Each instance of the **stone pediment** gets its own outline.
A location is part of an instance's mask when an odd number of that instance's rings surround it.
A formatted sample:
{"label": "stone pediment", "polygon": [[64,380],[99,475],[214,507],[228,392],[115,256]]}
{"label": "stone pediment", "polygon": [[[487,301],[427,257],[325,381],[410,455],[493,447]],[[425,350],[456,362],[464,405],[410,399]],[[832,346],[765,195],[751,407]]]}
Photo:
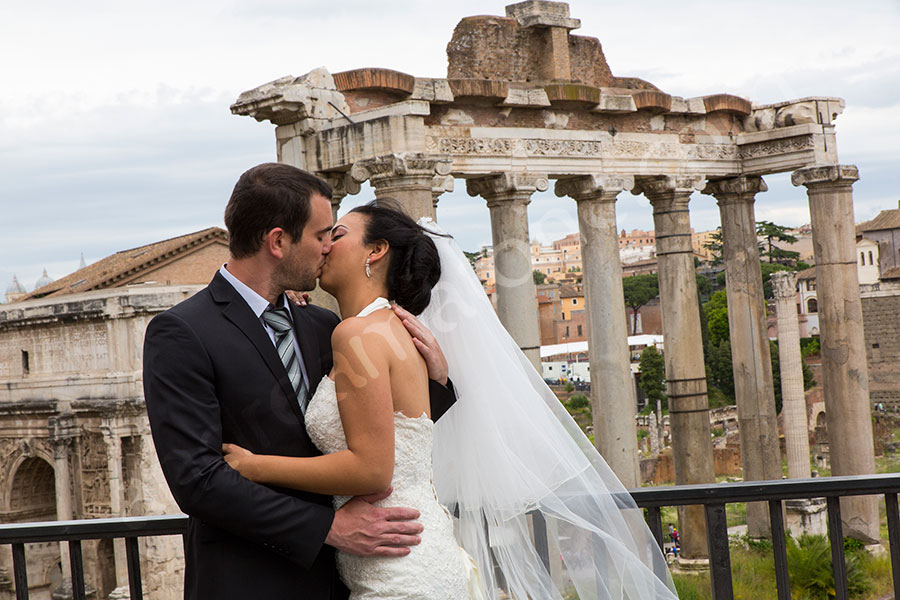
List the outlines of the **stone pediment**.
{"label": "stone pediment", "polygon": [[[216,226],[197,232],[118,252],[58,279],[24,297],[22,301],[48,297],[52,298],[95,290],[121,287],[136,282],[169,285],[207,283],[213,276],[216,268],[227,261],[227,231]],[[156,271],[167,266],[169,276],[177,279],[157,282],[145,281],[147,275]],[[173,269],[177,262],[191,258],[191,265],[184,264],[184,269]],[[198,269],[197,253],[202,251],[206,253]]]}

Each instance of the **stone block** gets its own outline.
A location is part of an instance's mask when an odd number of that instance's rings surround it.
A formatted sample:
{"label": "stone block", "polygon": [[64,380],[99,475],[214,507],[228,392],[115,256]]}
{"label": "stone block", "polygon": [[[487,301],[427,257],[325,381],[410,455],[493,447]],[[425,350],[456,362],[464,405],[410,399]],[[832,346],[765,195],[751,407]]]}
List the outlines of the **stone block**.
{"label": "stone block", "polygon": [[568,3],[537,0],[529,0],[506,6],[506,16],[517,20],[521,27],[560,27],[569,30],[580,28],[580,20],[569,17],[569,7]]}

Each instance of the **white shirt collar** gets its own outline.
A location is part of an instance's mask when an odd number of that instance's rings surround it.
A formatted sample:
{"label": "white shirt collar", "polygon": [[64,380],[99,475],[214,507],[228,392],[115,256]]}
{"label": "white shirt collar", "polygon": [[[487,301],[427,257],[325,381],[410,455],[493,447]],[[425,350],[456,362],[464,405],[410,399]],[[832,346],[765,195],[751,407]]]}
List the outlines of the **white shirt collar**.
{"label": "white shirt collar", "polygon": [[[218,272],[229,282],[247,303],[258,319],[269,305],[268,301],[228,271],[224,263]],[[282,295],[279,304],[281,307],[286,305],[284,294]]]}

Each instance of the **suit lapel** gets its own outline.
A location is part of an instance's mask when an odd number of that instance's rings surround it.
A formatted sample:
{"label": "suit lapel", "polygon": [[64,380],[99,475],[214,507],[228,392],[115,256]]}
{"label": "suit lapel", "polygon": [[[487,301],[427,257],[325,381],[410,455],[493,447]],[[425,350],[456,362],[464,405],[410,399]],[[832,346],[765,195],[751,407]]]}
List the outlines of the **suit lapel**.
{"label": "suit lapel", "polygon": [[209,287],[215,301],[223,305],[222,314],[237,327],[248,338],[262,358],[281,388],[299,421],[304,422],[296,396],[285,368],[279,357],[275,347],[262,324],[244,300],[227,280],[217,272]]}

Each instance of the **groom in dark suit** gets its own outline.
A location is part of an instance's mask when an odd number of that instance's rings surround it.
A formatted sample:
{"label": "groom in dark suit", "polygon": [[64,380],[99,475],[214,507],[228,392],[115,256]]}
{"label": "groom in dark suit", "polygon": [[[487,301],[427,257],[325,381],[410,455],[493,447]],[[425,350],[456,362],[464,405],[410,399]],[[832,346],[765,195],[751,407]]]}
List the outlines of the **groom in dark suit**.
{"label": "groom in dark suit", "polygon": [[[260,599],[343,599],[347,593],[335,570],[334,549],[370,556],[404,556],[419,540],[418,512],[408,508],[374,508],[370,502],[385,496],[354,499],[336,512],[328,496],[263,486],[245,479],[222,460],[222,443],[234,443],[256,453],[291,456],[315,456],[319,453],[305,432],[304,407],[324,375],[332,369],[331,334],[340,319],[329,311],[315,306],[297,307],[285,299],[285,290],[311,290],[331,245],[331,189],[326,182],[288,165],[269,163],[249,169],[237,182],[225,212],[231,257],[204,290],[151,320],[144,344],[144,392],[154,440],[162,469],[179,507],[190,516],[186,544],[185,599],[193,600]],[[446,363],[432,338],[411,318],[404,322],[427,345],[423,352],[430,372],[433,419],[443,413],[455,399],[446,377]],[[280,308],[281,320],[294,325],[289,331],[279,330],[267,313]]]}

